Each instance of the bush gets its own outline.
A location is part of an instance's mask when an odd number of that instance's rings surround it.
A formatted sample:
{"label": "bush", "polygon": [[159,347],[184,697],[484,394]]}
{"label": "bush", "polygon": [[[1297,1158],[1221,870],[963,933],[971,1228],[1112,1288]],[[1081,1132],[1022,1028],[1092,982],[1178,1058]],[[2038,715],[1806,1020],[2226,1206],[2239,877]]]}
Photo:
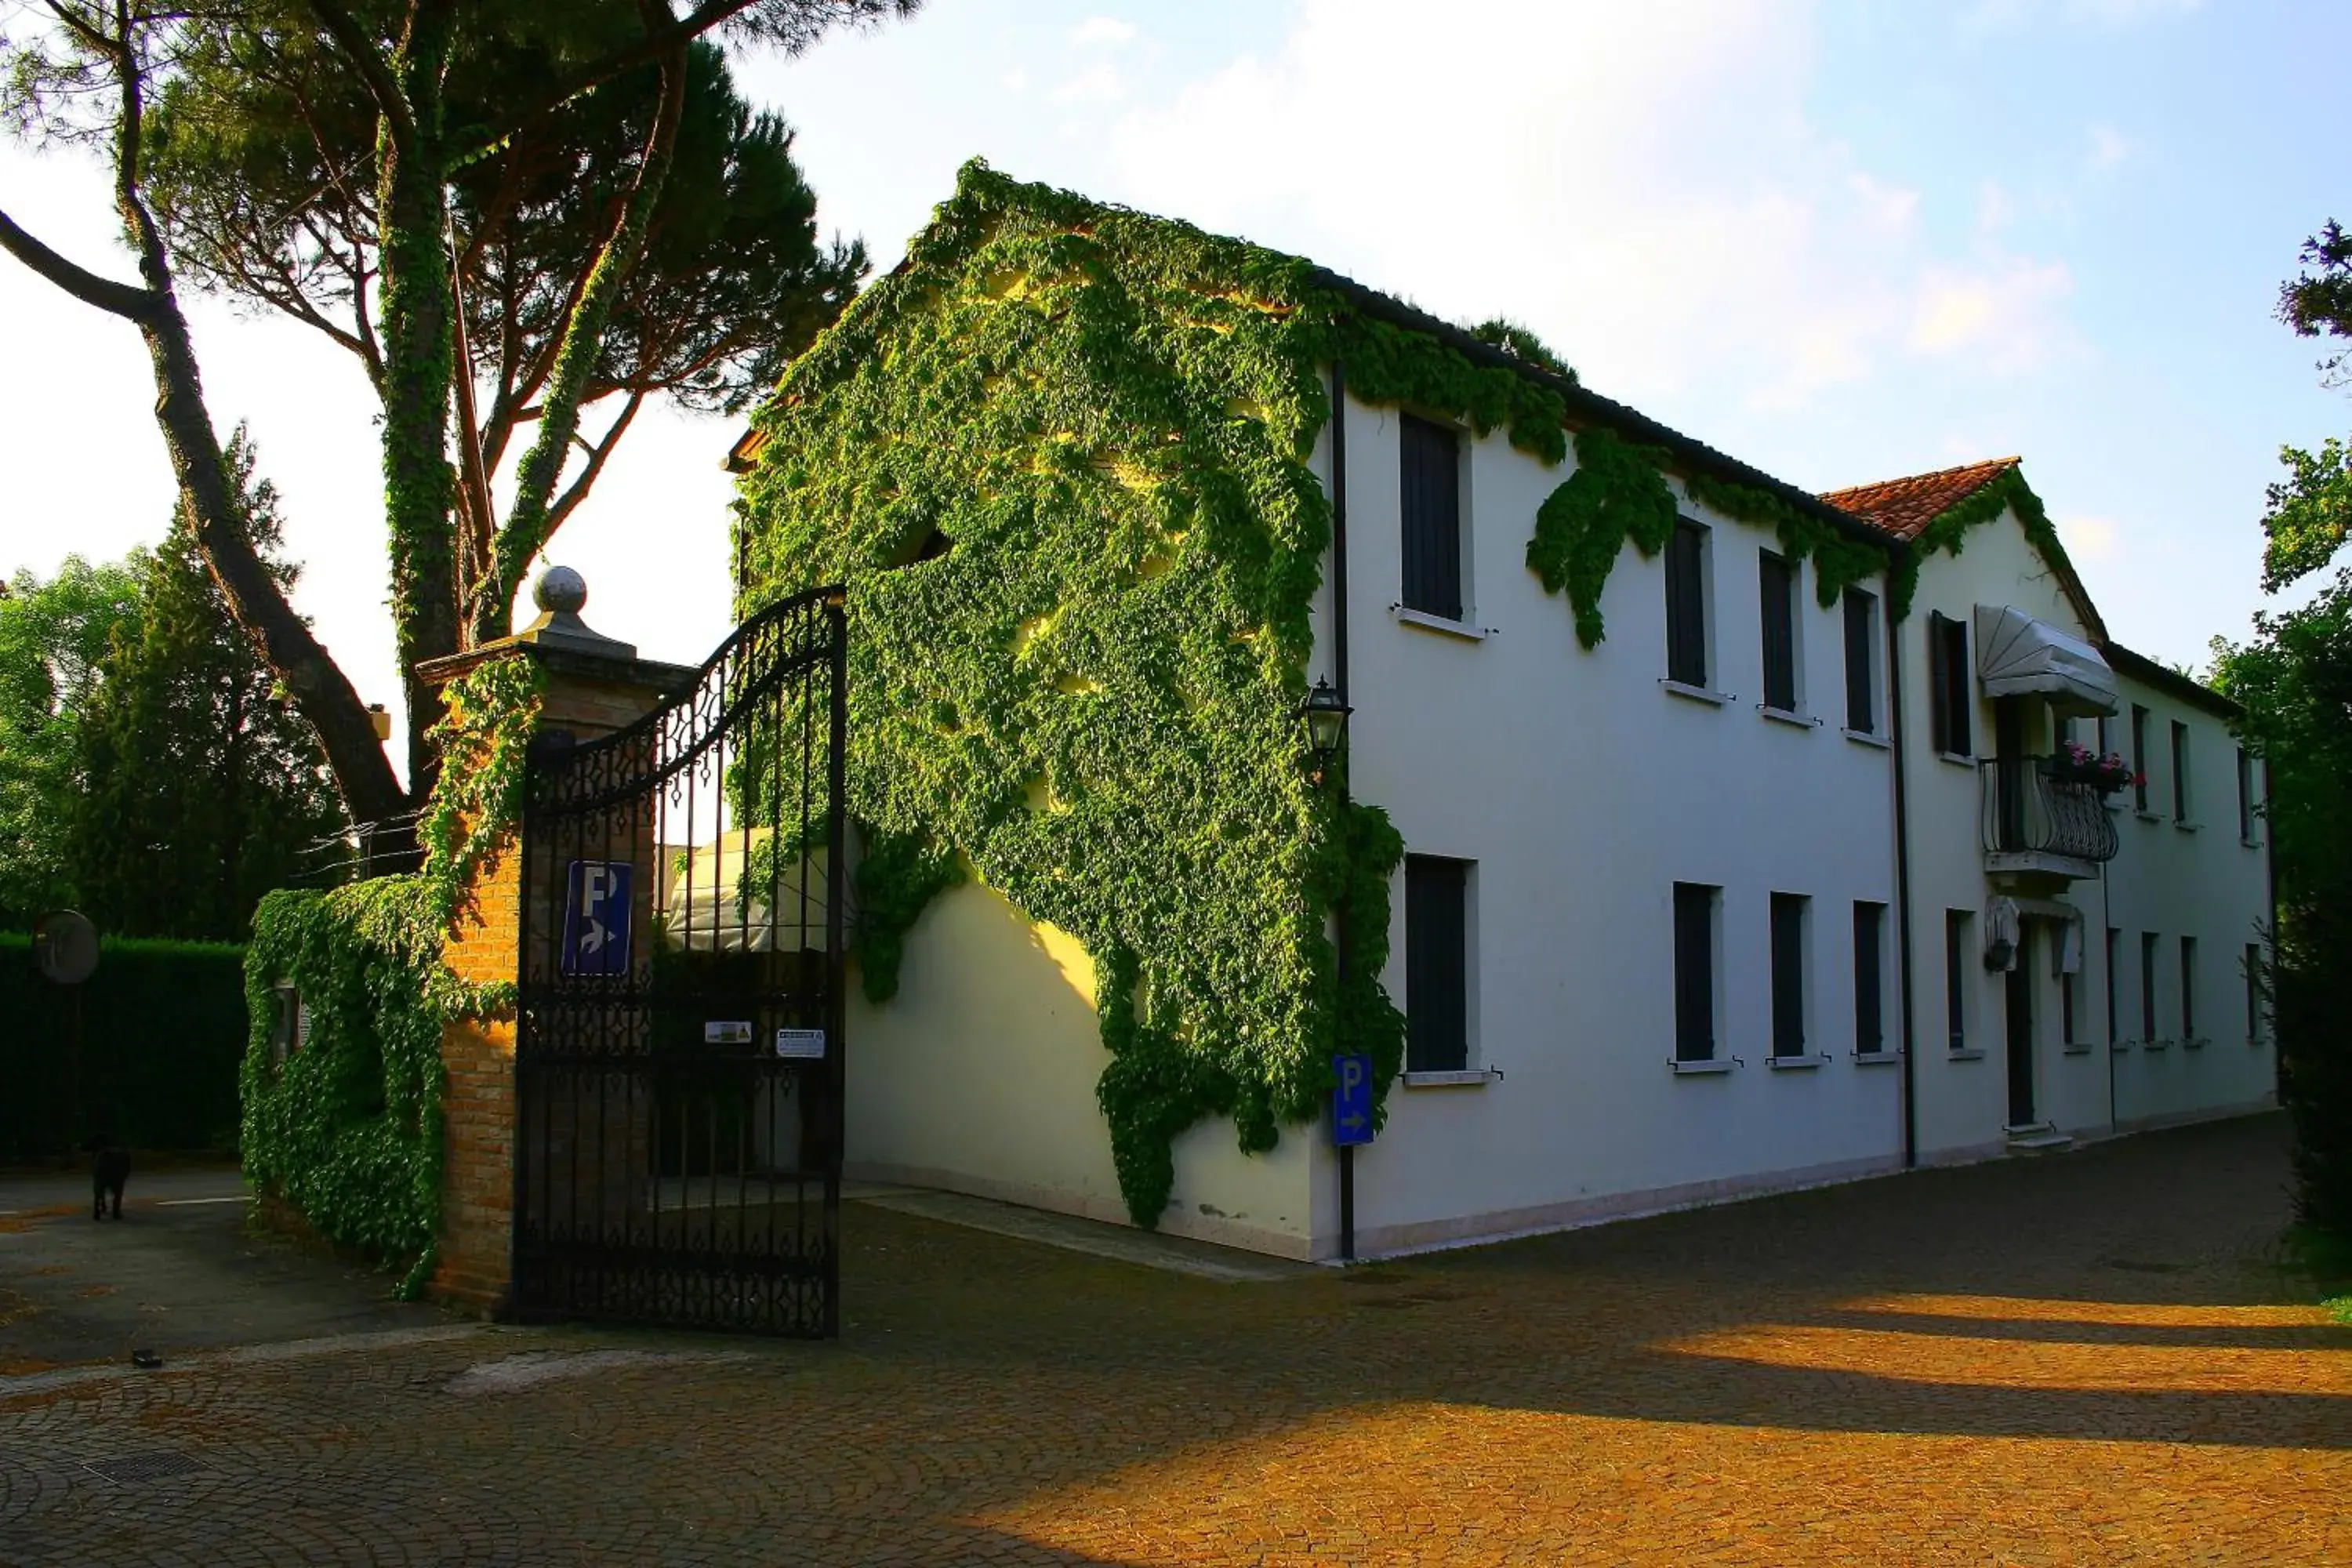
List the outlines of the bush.
{"label": "bush", "polygon": [[[237,1145],[239,1067],[246,1045],[247,1017],[242,948],[232,944],[105,939],[96,973],[80,986],[60,986],[42,977],[35,964],[29,934],[0,933],[0,1161],[70,1153],[92,1132],[102,1130],[131,1148],[180,1152],[231,1151]],[[77,1007],[81,1019],[78,1087],[73,1046]]]}

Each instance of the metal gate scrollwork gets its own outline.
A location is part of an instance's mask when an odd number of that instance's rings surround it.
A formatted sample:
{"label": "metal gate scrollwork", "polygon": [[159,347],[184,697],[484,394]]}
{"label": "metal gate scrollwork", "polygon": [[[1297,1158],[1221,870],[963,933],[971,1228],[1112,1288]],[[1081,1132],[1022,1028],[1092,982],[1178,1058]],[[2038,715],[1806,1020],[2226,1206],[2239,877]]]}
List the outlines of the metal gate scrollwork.
{"label": "metal gate scrollwork", "polygon": [[838,1215],[843,1124],[844,812],[846,634],[841,591],[820,588],[772,605],[740,626],[700,669],[695,683],[623,731],[574,747],[536,749],[527,764],[516,1086],[514,1292],[519,1313],[827,1337],[838,1328]]}

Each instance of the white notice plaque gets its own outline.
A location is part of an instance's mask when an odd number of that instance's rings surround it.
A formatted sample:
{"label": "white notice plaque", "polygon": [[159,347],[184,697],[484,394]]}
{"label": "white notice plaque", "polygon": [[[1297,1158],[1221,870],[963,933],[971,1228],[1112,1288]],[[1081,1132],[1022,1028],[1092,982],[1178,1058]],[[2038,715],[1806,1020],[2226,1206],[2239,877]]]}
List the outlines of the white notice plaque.
{"label": "white notice plaque", "polygon": [[707,1021],[704,1026],[705,1044],[750,1044],[754,1038],[753,1025],[748,1020],[735,1021]]}
{"label": "white notice plaque", "polygon": [[825,1056],[826,1032],[820,1029],[779,1028],[775,1037],[775,1053],[779,1058],[821,1059]]}

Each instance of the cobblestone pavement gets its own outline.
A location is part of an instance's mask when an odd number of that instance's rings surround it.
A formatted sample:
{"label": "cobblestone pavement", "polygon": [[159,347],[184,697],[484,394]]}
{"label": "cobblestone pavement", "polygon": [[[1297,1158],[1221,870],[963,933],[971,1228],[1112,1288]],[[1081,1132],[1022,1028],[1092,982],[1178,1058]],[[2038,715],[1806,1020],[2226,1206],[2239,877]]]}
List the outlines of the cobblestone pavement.
{"label": "cobblestone pavement", "polygon": [[2328,1326],[2272,1251],[2285,1214],[2281,1127],[2272,1118],[2145,1137],[2063,1156],[1916,1175],[1305,1279],[1236,1284],[1172,1275],[853,1205],[845,1334],[834,1345],[488,1327],[454,1338],[278,1359],[194,1363],[0,1396],[0,1563],[2352,1563],[2352,1331]]}

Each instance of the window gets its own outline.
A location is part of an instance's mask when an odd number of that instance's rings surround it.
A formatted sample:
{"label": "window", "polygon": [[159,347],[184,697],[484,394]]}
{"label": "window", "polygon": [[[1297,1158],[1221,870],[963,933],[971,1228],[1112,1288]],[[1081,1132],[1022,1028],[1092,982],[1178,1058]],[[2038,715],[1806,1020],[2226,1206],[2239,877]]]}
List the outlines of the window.
{"label": "window", "polygon": [[2124,932],[2107,925],[2107,1043],[2110,1047],[2124,1037],[2115,1023],[2115,968],[2124,956]]}
{"label": "window", "polygon": [[1759,574],[1760,605],[1762,700],[1765,707],[1789,713],[1798,710],[1796,640],[1795,572],[1790,561],[1770,552],[1759,552]]}
{"label": "window", "polygon": [[273,988],[272,1019],[268,1045],[273,1067],[282,1066],[290,1055],[299,1051],[307,1043],[309,1018],[307,1005],[301,999],[296,985],[282,982]]}
{"label": "window", "polygon": [[2113,721],[2109,716],[2102,715],[2096,719],[2096,752],[2103,756],[2114,753],[2116,750],[2113,738]]}
{"label": "window", "polygon": [[1931,741],[1937,752],[1963,758],[1972,754],[1968,627],[1966,622],[1931,612],[1928,622]]}
{"label": "window", "polygon": [[1402,607],[1458,622],[1464,616],[1458,432],[1447,426],[1407,415],[1402,420]]}
{"label": "window", "polygon": [[2242,746],[2236,750],[2236,772],[2238,811],[2242,840],[2249,845],[2256,843],[2253,791],[2253,761]]}
{"label": "window", "polygon": [[2142,1043],[2149,1043],[2158,1040],[2157,987],[2156,975],[2159,936],[2153,932],[2142,932],[2140,972]]}
{"label": "window", "polygon": [[2185,824],[2189,821],[2189,726],[2177,721],[2170,725],[2170,754],[2173,821]]}
{"label": "window", "polygon": [[1703,689],[1707,683],[1705,573],[1707,531],[1687,520],[1678,521],[1668,545],[1666,566],[1666,616],[1668,679],[1677,683]]}
{"label": "window", "polygon": [[1801,1057],[1806,1052],[1805,1008],[1806,939],[1810,900],[1804,896],[1775,892],[1770,896],[1770,954],[1772,1005],[1772,1055],[1778,1058]]}
{"label": "window", "polygon": [[2200,1038],[2197,1026],[2195,977],[2197,949],[2196,938],[2182,935],[2179,942],[2179,972],[2180,1037],[2184,1043],[2195,1042]]}
{"label": "window", "polygon": [[1969,952],[1972,917],[1967,910],[1948,910],[1945,925],[1946,981],[1948,1048],[1955,1052],[1967,1048],[1967,1011],[1966,959]]}
{"label": "window", "polygon": [[1407,1019],[1407,1071],[1454,1071],[1468,1067],[1468,861],[1410,854],[1406,857]]}
{"label": "window", "polygon": [[1875,734],[1876,701],[1874,667],[1876,649],[1876,596],[1864,590],[1849,587],[1843,593],[1844,647],[1846,691],[1846,729],[1861,734]]}
{"label": "window", "polygon": [[2137,779],[2134,787],[2136,810],[2143,814],[2148,812],[2148,786],[2147,781],[2148,760],[2148,730],[2150,715],[2146,708],[2135,704],[2131,710],[2132,767]]}
{"label": "window", "polygon": [[1715,958],[1720,889],[1715,886],[1677,882],[1674,886],[1675,1013],[1675,1057],[1678,1061],[1706,1061],[1715,1058]]}
{"label": "window", "polygon": [[1855,1050],[1862,1055],[1877,1054],[1885,1049],[1884,1016],[1884,933],[1885,905],[1857,901],[1853,910],[1854,981]]}
{"label": "window", "polygon": [[2060,975],[2061,1037],[2062,1044],[2070,1046],[2077,1043],[2078,1031],[2077,986],[2079,976],[2076,973],[2062,972]]}
{"label": "window", "polygon": [[2250,1043],[2259,1042],[2263,1037],[2263,994],[2262,952],[2260,943],[2250,943],[2244,945],[2242,959],[2245,988],[2246,1037]]}

